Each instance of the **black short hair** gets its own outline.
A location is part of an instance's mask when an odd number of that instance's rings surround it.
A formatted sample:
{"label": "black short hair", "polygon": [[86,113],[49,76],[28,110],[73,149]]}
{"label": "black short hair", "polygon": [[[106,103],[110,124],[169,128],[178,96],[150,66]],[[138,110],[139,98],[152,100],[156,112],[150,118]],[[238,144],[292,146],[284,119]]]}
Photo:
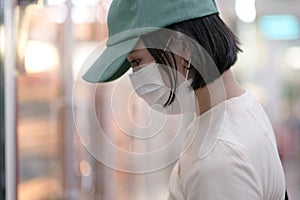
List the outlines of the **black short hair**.
{"label": "black short hair", "polygon": [[[192,74],[193,80],[191,85],[194,90],[205,87],[205,86],[221,76],[222,74],[233,66],[237,60],[237,54],[242,51],[239,47],[240,43],[237,37],[223,21],[218,14],[219,13],[176,23],[165,27],[165,28],[177,31],[191,38],[204,48],[213,61],[218,70],[218,73],[214,72],[217,70],[209,69],[210,66],[201,66],[201,68],[196,69],[192,65]],[[163,49],[158,49],[148,48],[149,53],[153,56],[157,63],[167,65],[177,70],[177,66],[174,57],[174,53],[168,52],[163,55]],[[171,72],[165,69],[169,75],[172,91],[168,100],[165,105],[170,105],[174,98],[174,94],[176,91],[177,76],[172,76]],[[150,37],[146,36],[141,37],[146,47],[158,42],[168,42],[166,41],[158,41],[154,42],[153,40],[159,40],[156,34],[150,34]]]}

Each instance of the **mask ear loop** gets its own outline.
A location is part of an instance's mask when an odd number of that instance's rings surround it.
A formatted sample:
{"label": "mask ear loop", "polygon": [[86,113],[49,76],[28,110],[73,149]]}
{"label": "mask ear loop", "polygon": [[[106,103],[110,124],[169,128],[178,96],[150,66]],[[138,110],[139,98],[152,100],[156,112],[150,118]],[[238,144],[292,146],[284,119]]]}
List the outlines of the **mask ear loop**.
{"label": "mask ear loop", "polygon": [[187,71],[186,75],[185,80],[188,80],[189,72],[191,68],[191,59],[189,59],[188,67],[187,68],[186,67]]}
{"label": "mask ear loop", "polygon": [[[167,101],[164,106],[170,105],[172,103],[170,103],[174,97],[176,91],[176,87],[175,90],[175,92],[172,91],[170,95],[168,100]],[[166,45],[162,53],[161,52],[161,57],[164,57],[168,47],[172,39],[172,38],[171,36],[168,40]],[[170,78],[171,87],[172,89],[175,84],[173,80],[171,79]],[[171,72],[165,68],[163,68],[166,72],[167,73],[169,74]],[[174,73],[171,69],[171,71],[173,74],[174,77]],[[163,61],[161,58],[160,60],[163,62]]]}
{"label": "mask ear loop", "polygon": [[171,37],[170,37],[161,55],[161,56],[165,56],[164,55],[171,41]]}

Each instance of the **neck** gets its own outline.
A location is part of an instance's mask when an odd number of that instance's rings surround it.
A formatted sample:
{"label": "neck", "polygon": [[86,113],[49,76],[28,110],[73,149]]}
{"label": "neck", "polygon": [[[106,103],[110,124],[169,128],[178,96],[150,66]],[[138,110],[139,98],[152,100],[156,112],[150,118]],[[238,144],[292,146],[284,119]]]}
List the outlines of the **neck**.
{"label": "neck", "polygon": [[198,110],[197,114],[200,115],[207,111],[216,105],[228,99],[242,95],[245,91],[242,89],[232,73],[231,70],[227,70],[227,71],[223,73],[221,77],[217,79],[213,82],[204,87],[205,88],[197,89],[195,92],[196,98],[198,102]]}

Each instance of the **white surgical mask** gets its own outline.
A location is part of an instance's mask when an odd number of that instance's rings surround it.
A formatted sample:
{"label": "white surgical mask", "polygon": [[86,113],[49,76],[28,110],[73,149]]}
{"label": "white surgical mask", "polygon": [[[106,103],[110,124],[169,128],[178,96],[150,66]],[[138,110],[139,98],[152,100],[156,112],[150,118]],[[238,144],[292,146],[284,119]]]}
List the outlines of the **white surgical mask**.
{"label": "white surgical mask", "polygon": [[158,111],[168,114],[178,114],[191,113],[196,112],[196,105],[194,92],[190,85],[192,80],[187,80],[188,75],[186,75],[186,80],[181,83],[177,88],[174,101],[169,105],[165,107],[163,106],[167,101],[169,97],[171,89],[165,85],[160,72],[158,68],[160,64],[154,63],[150,63],[150,64],[135,72],[129,75],[132,84],[138,96],[139,96],[145,100],[149,106]]}

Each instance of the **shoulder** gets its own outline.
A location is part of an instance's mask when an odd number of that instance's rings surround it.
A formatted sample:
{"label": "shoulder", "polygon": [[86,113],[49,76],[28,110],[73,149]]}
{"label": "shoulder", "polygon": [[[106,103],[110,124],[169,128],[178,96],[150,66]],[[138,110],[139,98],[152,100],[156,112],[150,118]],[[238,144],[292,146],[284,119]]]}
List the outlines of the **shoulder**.
{"label": "shoulder", "polygon": [[[254,173],[253,165],[246,152],[241,145],[236,144],[229,142],[225,140],[218,140],[215,146],[209,154],[205,157],[194,160],[192,167],[191,173],[203,173],[204,177],[211,173],[216,174],[216,173],[220,176],[225,176],[235,172],[235,175],[238,171],[242,171],[243,173],[248,172]],[[254,176],[256,174],[251,174]]]}
{"label": "shoulder", "polygon": [[251,197],[253,200],[261,195],[261,185],[255,170],[252,164],[245,153],[242,148],[237,145],[230,143],[225,141],[219,140],[213,150],[205,158],[201,159],[196,159],[190,167],[188,175],[186,178],[185,187],[184,187],[188,194],[193,194],[193,190],[198,190],[204,193],[218,191],[218,194],[229,195],[235,195],[234,191],[238,191],[242,194]]}

